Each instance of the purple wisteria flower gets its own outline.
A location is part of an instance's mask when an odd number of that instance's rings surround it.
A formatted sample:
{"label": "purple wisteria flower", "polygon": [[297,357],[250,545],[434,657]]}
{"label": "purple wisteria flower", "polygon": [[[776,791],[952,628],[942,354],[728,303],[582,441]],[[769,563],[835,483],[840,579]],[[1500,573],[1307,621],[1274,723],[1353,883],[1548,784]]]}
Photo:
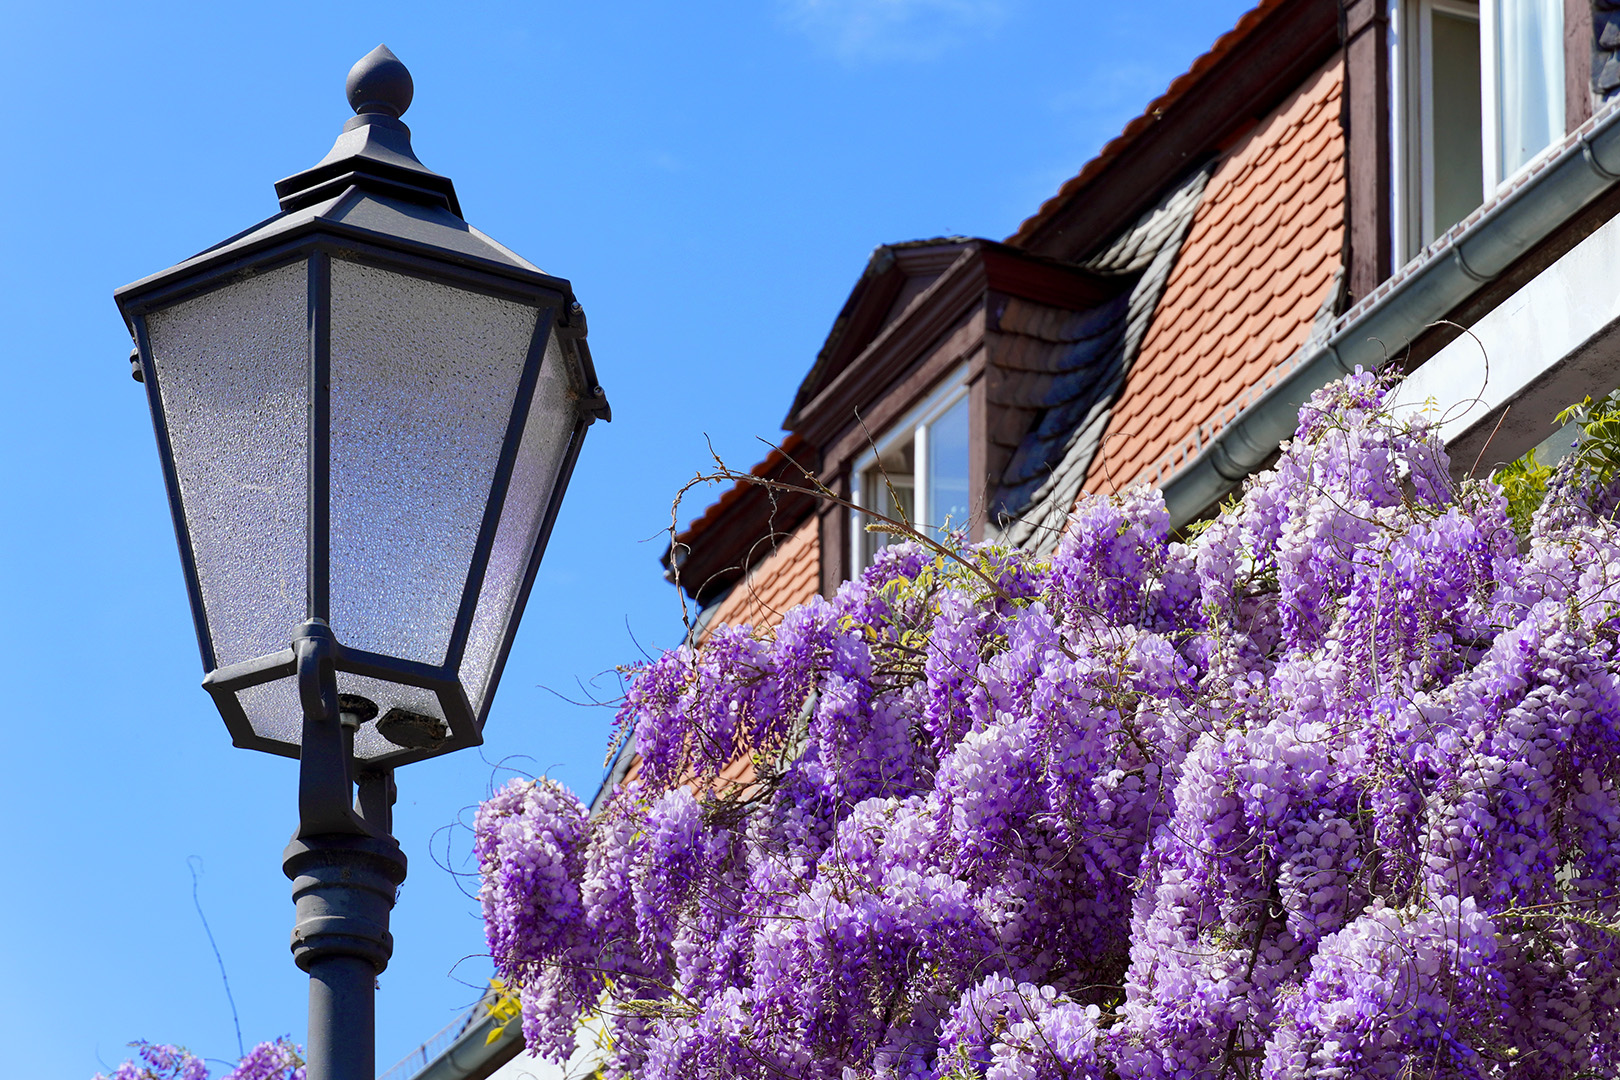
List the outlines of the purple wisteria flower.
{"label": "purple wisteria flower", "polygon": [[585,1017],[600,1029],[606,1077],[847,1080],[1558,1078],[1617,1075],[1620,1059],[1620,541],[1609,487],[1571,465],[1559,471],[1525,538],[1514,535],[1501,490],[1489,481],[1456,480],[1435,433],[1383,410],[1387,382],[1362,372],[1313,395],[1280,459],[1195,536],[1173,540],[1162,499],[1150,490],[1082,500],[1050,560],[982,544],[947,557],[923,544],[893,543],[861,578],[789,612],[773,631],[729,626],[636,672],[618,722],[636,735],[641,771],[594,820],[575,797],[547,782],[511,784],[483,806],[477,824],[486,924],[498,970],[521,995],[529,1046],[560,1061]]}

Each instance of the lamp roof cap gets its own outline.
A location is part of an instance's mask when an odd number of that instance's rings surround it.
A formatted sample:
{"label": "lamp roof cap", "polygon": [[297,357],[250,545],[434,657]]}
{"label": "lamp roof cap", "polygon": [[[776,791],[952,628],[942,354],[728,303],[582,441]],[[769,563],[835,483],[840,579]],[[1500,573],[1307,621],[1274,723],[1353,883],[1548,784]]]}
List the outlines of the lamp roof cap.
{"label": "lamp roof cap", "polygon": [[398,119],[407,111],[413,99],[414,87],[412,76],[406,67],[385,44],[380,44],[352,66],[346,80],[346,98],[356,114],[379,113]]}
{"label": "lamp roof cap", "polygon": [[412,149],[410,130],[399,118],[413,101],[414,85],[410,73],[386,45],[379,45],[351,67],[346,80],[346,96],[356,115],[348,119],[331,151],[317,165],[276,183],[276,193],[285,212],[305,208],[342,193],[348,186],[428,205],[441,206],[460,218],[462,212],[450,179],[423,166]]}

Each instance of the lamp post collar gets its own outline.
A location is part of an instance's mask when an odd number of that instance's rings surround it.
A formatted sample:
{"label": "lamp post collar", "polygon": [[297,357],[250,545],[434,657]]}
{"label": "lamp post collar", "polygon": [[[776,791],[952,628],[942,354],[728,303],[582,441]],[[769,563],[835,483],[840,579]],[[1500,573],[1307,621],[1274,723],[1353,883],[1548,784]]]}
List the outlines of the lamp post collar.
{"label": "lamp post collar", "polygon": [[425,167],[411,148],[410,130],[399,118],[412,104],[414,83],[406,66],[384,45],[378,46],[352,66],[346,81],[346,95],[356,114],[346,122],[332,150],[315,166],[275,183],[275,188],[283,211],[295,210],[332,197],[352,186],[424,204],[440,206],[461,217],[461,210],[451,180]]}

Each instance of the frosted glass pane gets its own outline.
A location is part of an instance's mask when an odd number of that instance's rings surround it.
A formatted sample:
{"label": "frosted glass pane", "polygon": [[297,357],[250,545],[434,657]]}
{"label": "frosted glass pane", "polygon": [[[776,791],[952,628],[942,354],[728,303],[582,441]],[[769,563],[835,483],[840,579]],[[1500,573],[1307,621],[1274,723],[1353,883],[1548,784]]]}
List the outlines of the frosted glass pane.
{"label": "frosted glass pane", "polygon": [[301,746],[303,715],[295,678],[288,677],[237,691],[237,698],[246,713],[254,733],[260,736]]}
{"label": "frosted glass pane", "polygon": [[936,531],[965,528],[969,522],[969,399],[964,396],[944,414],[928,425],[927,512]]}
{"label": "frosted glass pane", "polygon": [[[355,758],[362,762],[401,752],[402,747],[388,741],[376,729],[376,721],[397,707],[442,721],[445,713],[435,693],[420,688],[339,672],[337,676],[339,693],[364,696],[379,706],[378,717],[365,723],[356,733]],[[301,745],[303,716],[295,678],[289,677],[237,691],[237,698],[246,713],[255,734],[295,745]]]}
{"label": "frosted glass pane", "polygon": [[1564,133],[1563,0],[1499,0],[1498,43],[1500,122],[1500,175],[1504,180]]}
{"label": "frosted glass pane", "polygon": [[358,761],[373,760],[381,756],[400,752],[403,748],[387,740],[376,730],[376,722],[396,707],[441,721],[446,717],[436,693],[425,689],[339,672],[337,677],[339,694],[356,694],[371,700],[379,707],[377,717],[363,724],[355,735],[355,756]]}
{"label": "frosted glass pane", "polygon": [[408,659],[442,664],[538,312],[533,307],[336,259],[332,264],[331,386],[331,626],[342,644]]}
{"label": "frosted glass pane", "polygon": [[547,345],[543,367],[538,381],[480,595],[460,673],[475,715],[481,711],[499,644],[503,640],[538,534],[577,415],[574,395],[562,353],[554,334]]}
{"label": "frosted glass pane", "polygon": [[147,316],[147,327],[207,620],[218,665],[227,665],[284,649],[305,616],[307,383],[307,276],[301,263],[254,276]]}

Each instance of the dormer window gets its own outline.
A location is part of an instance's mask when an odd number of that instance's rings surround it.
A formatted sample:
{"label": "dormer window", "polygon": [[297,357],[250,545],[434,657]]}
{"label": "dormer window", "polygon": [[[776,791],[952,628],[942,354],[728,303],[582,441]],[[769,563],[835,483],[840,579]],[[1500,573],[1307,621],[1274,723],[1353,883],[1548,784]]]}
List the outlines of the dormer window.
{"label": "dormer window", "polygon": [[[970,408],[964,368],[954,373],[939,390],[881,438],[855,463],[852,501],[883,516],[909,523],[935,538],[967,527],[970,511]],[[858,511],[852,512],[851,559],[856,573],[870,565],[878,550],[902,539],[890,533],[866,531],[867,522],[878,520]]]}
{"label": "dormer window", "polygon": [[1398,18],[1392,20],[1391,57],[1395,248],[1403,262],[1466,217],[1565,133],[1563,0],[1399,0]]}

